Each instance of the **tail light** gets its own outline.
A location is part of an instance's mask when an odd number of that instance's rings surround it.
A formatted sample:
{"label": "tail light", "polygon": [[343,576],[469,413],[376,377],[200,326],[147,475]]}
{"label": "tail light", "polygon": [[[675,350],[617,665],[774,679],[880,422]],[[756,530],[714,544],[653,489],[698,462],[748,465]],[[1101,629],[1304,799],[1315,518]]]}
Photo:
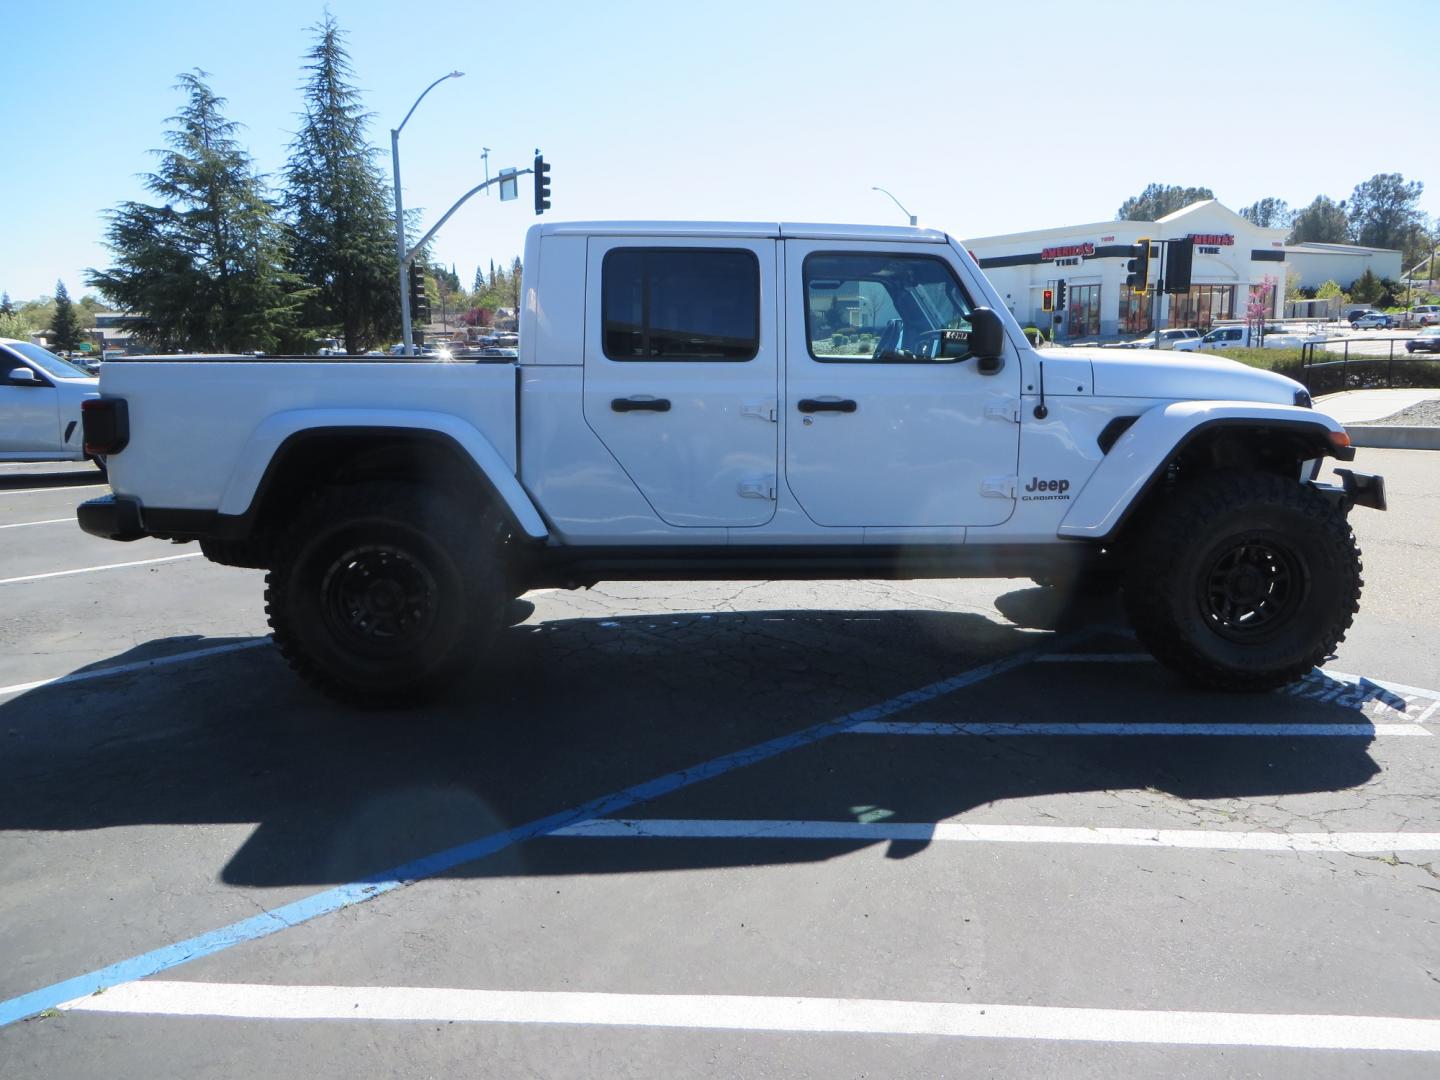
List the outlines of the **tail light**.
{"label": "tail light", "polygon": [[83,401],[81,406],[85,454],[93,456],[107,456],[119,453],[127,446],[129,438],[128,403],[125,399],[102,397]]}

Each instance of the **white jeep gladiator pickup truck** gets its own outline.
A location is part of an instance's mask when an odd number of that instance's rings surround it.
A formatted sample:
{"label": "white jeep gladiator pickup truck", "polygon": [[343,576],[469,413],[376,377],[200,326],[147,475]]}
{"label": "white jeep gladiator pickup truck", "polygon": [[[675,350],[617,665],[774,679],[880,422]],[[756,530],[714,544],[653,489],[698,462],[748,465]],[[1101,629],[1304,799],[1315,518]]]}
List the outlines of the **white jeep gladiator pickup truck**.
{"label": "white jeep gladiator pickup truck", "polygon": [[1203,686],[1242,690],[1273,688],[1304,675],[1342,639],[1358,606],[1362,563],[1346,516],[1353,504],[1385,508],[1382,478],[1338,470],[1344,484],[1317,483],[1323,458],[1353,459],[1346,432],[1292,380],[1226,360],[1032,347],[972,258],[945,233],[914,228],[732,223],[559,223],[534,226],[526,239],[519,358],[404,364],[381,358],[156,357],[107,363],[83,424],[88,451],[107,457],[114,494],[79,507],[81,527],[103,538],[196,540],[214,562],[267,569],[267,609],[275,641],[296,671],[333,696],[370,705],[424,699],[481,656],[512,598],[538,586],[578,587],[615,579],[1022,577],[1118,585],[1139,640],[1161,661]]}

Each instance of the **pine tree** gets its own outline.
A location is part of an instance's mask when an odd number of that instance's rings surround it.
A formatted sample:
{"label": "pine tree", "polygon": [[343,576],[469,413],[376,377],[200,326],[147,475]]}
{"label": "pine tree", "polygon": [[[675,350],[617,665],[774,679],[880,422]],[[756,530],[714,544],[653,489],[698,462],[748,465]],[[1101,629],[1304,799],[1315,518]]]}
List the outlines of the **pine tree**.
{"label": "pine tree", "polygon": [[478,293],[483,291],[485,287],[485,279],[481,268],[477,265],[471,292]]}
{"label": "pine tree", "polygon": [[294,279],[284,271],[285,235],[277,207],[267,198],[264,181],[235,137],[240,125],[224,116],[225,99],[215,95],[206,82],[206,71],[181,73],[177,86],[187,97],[165,136],[170,149],[157,151],[160,161],[157,171],[145,177],[145,186],[159,201],[157,205],[126,201],[108,215],[107,244],[116,261],[108,270],[89,269],[86,280],[123,308],[143,316],[135,331],[157,348],[211,351],[273,351],[293,334],[297,302]]}
{"label": "pine tree", "polygon": [[317,39],[307,55],[303,124],[291,145],[287,166],[285,199],[293,235],[293,269],[314,289],[304,315],[308,327],[337,330],[349,352],[359,352],[398,335],[400,324],[390,187],[375,163],[376,151],[365,134],[371,114],[362,111],[359,92],[351,84],[352,71],[336,19],[328,13],[313,27]]}
{"label": "pine tree", "polygon": [[0,294],[0,316],[12,316],[16,313],[13,304],[7,291]]}
{"label": "pine tree", "polygon": [[63,281],[57,281],[55,298],[55,310],[50,329],[50,343],[57,350],[68,352],[76,350],[80,343],[81,330],[76,317],[73,305]]}

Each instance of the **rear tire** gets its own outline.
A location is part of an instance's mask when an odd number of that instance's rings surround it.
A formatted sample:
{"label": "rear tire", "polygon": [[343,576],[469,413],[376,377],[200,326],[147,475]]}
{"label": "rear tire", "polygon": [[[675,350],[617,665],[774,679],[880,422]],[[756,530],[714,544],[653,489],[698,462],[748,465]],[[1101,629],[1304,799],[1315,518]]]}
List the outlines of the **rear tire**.
{"label": "rear tire", "polygon": [[294,670],[328,696],[364,707],[386,707],[424,702],[441,692],[488,647],[499,626],[506,596],[497,550],[474,539],[496,534],[488,511],[477,521],[469,508],[427,491],[393,483],[370,483],[324,489],[303,512],[277,549],[267,580],[266,607],[274,640]]}
{"label": "rear tire", "polygon": [[1199,686],[1220,690],[1257,691],[1278,688],[1303,677],[1330,655],[1352,623],[1363,583],[1360,552],[1343,513],[1312,488],[1272,473],[1222,472],[1205,476],[1179,489],[1151,518],[1137,544],[1125,586],[1125,604],[1138,638],[1158,660]]}

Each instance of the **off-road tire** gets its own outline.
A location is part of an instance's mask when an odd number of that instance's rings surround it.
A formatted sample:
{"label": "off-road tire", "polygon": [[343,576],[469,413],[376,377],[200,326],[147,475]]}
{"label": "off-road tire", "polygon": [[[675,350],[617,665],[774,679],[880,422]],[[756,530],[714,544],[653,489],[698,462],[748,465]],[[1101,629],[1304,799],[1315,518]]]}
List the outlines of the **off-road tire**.
{"label": "off-road tire", "polygon": [[1130,557],[1124,593],[1125,605],[1137,637],[1158,661],[1204,688],[1260,692],[1297,681],[1329,657],[1352,623],[1363,584],[1361,554],[1344,514],[1313,488],[1275,474],[1227,471],[1210,474],[1178,488],[1148,519]]}
{"label": "off-road tire", "polygon": [[400,483],[374,482],[321,489],[278,543],[266,581],[266,610],[275,643],[296,673],[333,699],[364,707],[390,707],[422,703],[439,694],[483,654],[499,628],[505,600],[505,580],[497,550],[475,540],[495,535],[490,512]]}

